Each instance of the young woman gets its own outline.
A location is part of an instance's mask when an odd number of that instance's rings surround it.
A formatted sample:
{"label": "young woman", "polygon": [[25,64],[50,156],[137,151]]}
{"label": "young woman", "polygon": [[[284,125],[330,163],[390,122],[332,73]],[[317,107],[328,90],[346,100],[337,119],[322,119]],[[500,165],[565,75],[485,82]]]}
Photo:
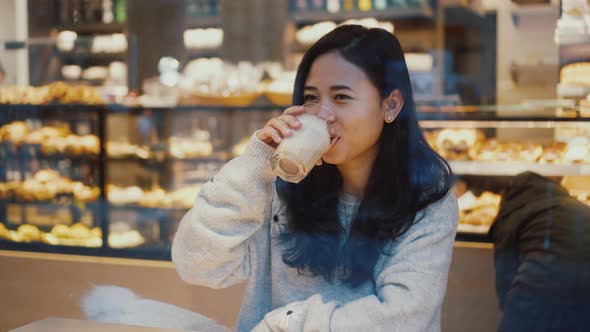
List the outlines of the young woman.
{"label": "young woman", "polygon": [[440,315],[458,217],[456,200],[451,191],[451,172],[448,164],[429,147],[418,126],[407,66],[398,40],[387,31],[350,25],[339,27],[322,38],[307,51],[299,67],[294,90],[293,104],[316,103],[332,112],[326,120],[337,130],[332,133],[333,145],[323,157],[323,163],[315,167],[301,183],[293,184],[275,178],[269,161],[274,150],[281,141],[302,127],[296,116],[306,112],[306,107],[292,106],[253,135],[245,152],[224,166],[211,182],[204,185],[192,210],[183,218],[172,247],[172,259],[180,275],[186,282],[216,288],[223,288],[248,280],[237,329],[243,331],[440,331]]}

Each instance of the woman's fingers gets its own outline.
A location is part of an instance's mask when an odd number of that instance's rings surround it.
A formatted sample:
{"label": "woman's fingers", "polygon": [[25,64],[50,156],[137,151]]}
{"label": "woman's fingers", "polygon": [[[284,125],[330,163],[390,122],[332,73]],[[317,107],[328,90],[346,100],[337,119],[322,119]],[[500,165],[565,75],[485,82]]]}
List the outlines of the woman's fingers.
{"label": "woman's fingers", "polygon": [[278,130],[272,127],[268,126],[262,130],[262,134],[266,135],[266,141],[272,140],[277,145],[282,141],[282,137]]}
{"label": "woman's fingers", "polygon": [[306,108],[303,106],[294,106],[287,108],[283,113],[283,114],[290,115],[298,115],[302,114],[306,112]]}
{"label": "woman's fingers", "polygon": [[283,139],[292,135],[294,131],[300,129],[302,125],[297,116],[305,113],[306,111],[305,107],[301,106],[292,106],[285,110],[283,114],[268,121],[264,127],[264,128],[257,132],[257,138],[262,141],[276,148]]}
{"label": "woman's fingers", "polygon": [[283,120],[288,124],[290,128],[295,129],[300,129],[302,124],[301,123],[295,116],[291,115],[288,115],[284,114],[286,115],[281,115],[279,118]]}
{"label": "woman's fingers", "polygon": [[279,117],[278,118],[274,118],[270,120],[268,124],[275,129],[280,132],[282,137],[288,137],[292,135],[293,131],[290,127],[288,123],[283,118]]}

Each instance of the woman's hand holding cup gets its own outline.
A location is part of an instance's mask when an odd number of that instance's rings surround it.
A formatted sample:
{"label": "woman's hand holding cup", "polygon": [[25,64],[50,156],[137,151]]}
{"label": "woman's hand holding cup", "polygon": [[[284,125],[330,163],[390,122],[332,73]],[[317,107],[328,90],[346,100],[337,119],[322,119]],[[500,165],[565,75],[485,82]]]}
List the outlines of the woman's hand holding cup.
{"label": "woman's hand holding cup", "polygon": [[284,138],[292,136],[294,131],[299,130],[302,126],[301,122],[297,118],[297,116],[306,113],[306,108],[303,106],[293,106],[288,108],[279,117],[275,117],[268,121],[262,129],[258,131],[256,135],[258,139],[275,148],[281,143]]}

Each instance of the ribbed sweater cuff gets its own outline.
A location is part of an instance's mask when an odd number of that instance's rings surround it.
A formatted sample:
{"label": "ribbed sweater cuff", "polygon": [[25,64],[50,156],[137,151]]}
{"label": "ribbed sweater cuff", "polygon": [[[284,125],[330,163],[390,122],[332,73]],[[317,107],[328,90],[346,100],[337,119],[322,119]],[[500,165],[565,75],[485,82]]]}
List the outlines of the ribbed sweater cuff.
{"label": "ribbed sweater cuff", "polygon": [[241,156],[247,162],[245,171],[247,178],[253,180],[260,179],[269,181],[272,181],[276,176],[272,170],[270,160],[275,150],[276,149],[261,141],[256,137],[256,133],[254,133],[251,138],[245,150]]}

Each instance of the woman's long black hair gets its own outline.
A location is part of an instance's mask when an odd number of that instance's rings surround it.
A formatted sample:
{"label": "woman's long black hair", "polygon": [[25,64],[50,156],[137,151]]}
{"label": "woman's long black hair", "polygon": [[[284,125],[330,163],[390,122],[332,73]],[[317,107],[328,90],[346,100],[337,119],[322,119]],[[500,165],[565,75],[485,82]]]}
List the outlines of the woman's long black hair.
{"label": "woman's long black hair", "polygon": [[336,276],[353,288],[368,280],[372,280],[374,266],[387,243],[403,234],[414,224],[418,211],[443,198],[451,188],[452,176],[449,164],[431,149],[422,134],[418,124],[408,71],[402,49],[396,37],[382,29],[370,29],[354,25],[345,25],[334,30],[323,37],[308,50],[299,66],[295,83],[293,99],[294,106],[303,104],[303,89],[313,62],[320,56],[329,52],[337,51],[345,59],[363,70],[370,80],[379,91],[383,100],[395,89],[401,90],[405,103],[398,117],[390,124],[385,123],[378,143],[379,149],[361,204],[353,221],[349,239],[342,243],[344,231],[338,219],[338,200],[342,187],[342,178],[335,165],[325,164],[314,168],[302,182],[294,184],[279,180],[277,186],[279,195],[286,204],[288,215],[288,227],[280,236],[283,261],[303,274],[320,275],[332,283]]}

